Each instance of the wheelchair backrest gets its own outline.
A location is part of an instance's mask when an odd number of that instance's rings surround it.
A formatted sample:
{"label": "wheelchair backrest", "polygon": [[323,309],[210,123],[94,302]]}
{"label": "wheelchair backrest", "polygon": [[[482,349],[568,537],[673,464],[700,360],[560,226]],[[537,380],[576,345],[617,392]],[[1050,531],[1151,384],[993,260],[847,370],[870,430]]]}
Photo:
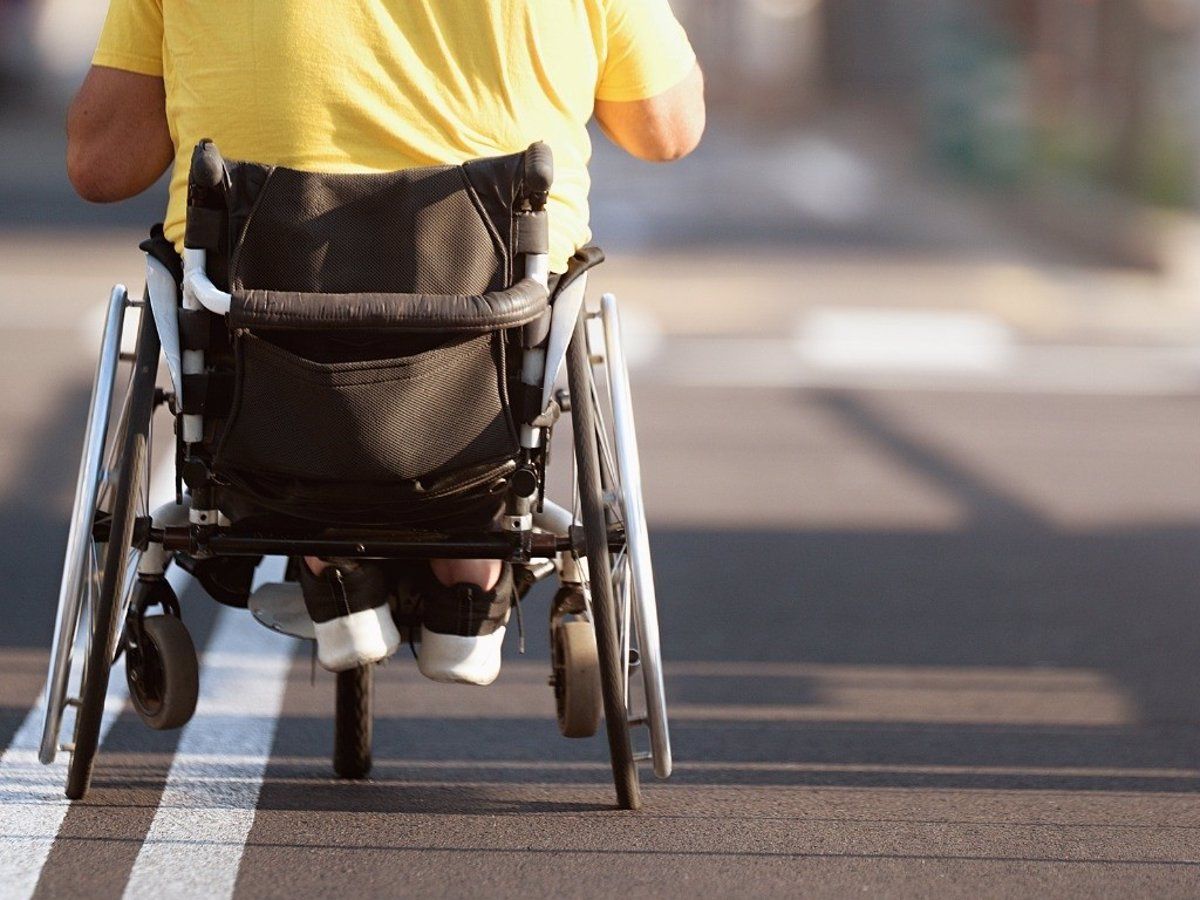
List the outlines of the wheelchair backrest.
{"label": "wheelchair backrest", "polygon": [[481,294],[506,288],[523,274],[515,270],[519,252],[531,252],[523,222],[541,185],[528,183],[528,152],[470,161],[458,166],[438,166],[385,173],[339,174],[308,172],[247,162],[225,162],[224,197],[211,204],[209,215],[190,213],[188,245],[209,248],[209,276],[222,288],[328,293],[373,292],[384,293]]}
{"label": "wheelchair backrest", "polygon": [[[548,149],[538,144],[523,153],[434,167],[375,174],[315,173],[222,159],[211,142],[201,142],[194,157],[189,189],[185,263],[184,318],[199,314],[186,267],[197,266],[229,297],[223,337],[206,341],[202,396],[185,389],[185,414],[202,406],[205,436],[188,443],[183,454],[199,477],[188,481],[249,497],[261,508],[329,522],[412,521],[419,507],[423,520],[463,506],[490,502],[517,466],[525,415],[512,409],[511,396],[522,394],[520,352],[544,340],[549,314],[544,263],[548,240],[545,204],[553,169]],[[227,402],[213,393],[212,385],[229,384]]]}

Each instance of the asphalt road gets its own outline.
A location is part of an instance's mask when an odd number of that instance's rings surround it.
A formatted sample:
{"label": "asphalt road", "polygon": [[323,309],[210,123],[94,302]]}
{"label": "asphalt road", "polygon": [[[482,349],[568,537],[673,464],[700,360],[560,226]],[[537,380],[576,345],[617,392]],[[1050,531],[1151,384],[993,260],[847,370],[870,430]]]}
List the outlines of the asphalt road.
{"label": "asphalt road", "polygon": [[28,765],[21,732],[41,689],[93,355],[95,308],[116,268],[137,281],[136,255],[114,256],[115,242],[74,240],[64,258],[35,261],[9,240],[0,319],[0,558],[5,588],[0,646],[0,840],[0,897],[597,896],[1197,896],[1200,874],[1200,391],[1030,390],[1001,380],[977,391],[945,379],[898,391],[827,377],[815,386],[778,378],[678,379],[652,356],[635,381],[657,570],[678,771],[668,783],[647,778],[644,812],[614,812],[602,739],[568,742],[555,731],[544,630],[545,594],[528,604],[529,654],[519,658],[511,642],[500,682],[484,690],[428,684],[402,656],[379,672],[374,778],[356,785],[330,777],[332,677],[311,671],[307,651],[189,591],[184,615],[205,657],[201,710],[183,733],[151,733],[125,708],[108,731],[88,799],[70,806],[57,798],[63,771]]}

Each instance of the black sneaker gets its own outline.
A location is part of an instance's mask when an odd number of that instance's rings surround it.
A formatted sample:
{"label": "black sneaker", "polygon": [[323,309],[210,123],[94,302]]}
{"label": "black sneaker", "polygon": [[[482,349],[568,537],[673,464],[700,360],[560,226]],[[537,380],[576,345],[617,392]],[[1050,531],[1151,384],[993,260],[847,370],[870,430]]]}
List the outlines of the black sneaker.
{"label": "black sneaker", "polygon": [[422,614],[421,645],[417,664],[423,675],[436,681],[482,685],[491,684],[499,674],[501,662],[501,647],[512,605],[514,592],[511,565],[505,564],[497,583],[490,591],[466,582],[447,587],[435,582],[426,597]]}
{"label": "black sneaker", "polygon": [[327,670],[338,672],[379,661],[393,654],[400,645],[400,636],[393,621],[388,600],[387,580],[382,566],[372,561],[337,559],[330,562],[320,575],[314,575],[302,559],[298,567],[300,583],[309,615],[314,620],[318,662]]}
{"label": "black sneaker", "polygon": [[420,632],[425,596],[429,591],[431,576],[430,567],[426,560],[390,560],[386,562],[386,567],[393,620],[404,642],[415,644],[420,642]]}
{"label": "black sneaker", "polygon": [[247,608],[256,568],[262,560],[262,556],[250,557],[214,557],[198,560],[177,552],[175,559],[178,565],[193,576],[213,599],[225,605],[243,609]]}

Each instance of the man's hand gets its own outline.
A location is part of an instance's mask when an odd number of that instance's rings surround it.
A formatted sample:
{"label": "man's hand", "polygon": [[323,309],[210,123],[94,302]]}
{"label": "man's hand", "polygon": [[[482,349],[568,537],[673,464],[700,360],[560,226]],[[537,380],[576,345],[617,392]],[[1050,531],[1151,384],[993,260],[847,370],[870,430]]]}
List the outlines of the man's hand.
{"label": "man's hand", "polygon": [[595,104],[595,116],[605,134],[620,147],[641,160],[656,162],[670,162],[688,155],[699,143],[705,127],[705,110],[702,73],[698,65],[678,85],[655,97],[645,100],[624,102],[597,100]]}
{"label": "man's hand", "polygon": [[152,185],[170,164],[175,155],[166,117],[163,79],[105,67],[92,66],[69,110],[67,126],[67,174],[74,188],[83,199],[93,202],[114,202],[132,197]]}

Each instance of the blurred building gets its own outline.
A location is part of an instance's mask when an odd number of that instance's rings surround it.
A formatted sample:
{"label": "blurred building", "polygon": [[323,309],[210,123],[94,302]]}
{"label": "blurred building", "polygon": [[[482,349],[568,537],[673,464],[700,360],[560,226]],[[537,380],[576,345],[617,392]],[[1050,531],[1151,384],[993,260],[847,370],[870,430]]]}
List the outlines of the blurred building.
{"label": "blurred building", "polygon": [[1033,91],[1033,126],[1037,132],[1040,162],[1100,179],[1115,187],[1157,202],[1176,203],[1195,198],[1200,142],[1200,0],[1043,0],[1033,4],[1019,25]]}
{"label": "blurred building", "polygon": [[687,0],[674,0],[708,69],[711,99],[765,124],[796,124],[795,117],[819,105],[863,107],[919,134],[928,158],[945,169],[986,182],[1005,183],[1036,173],[1055,173],[1159,203],[1176,204],[1195,200],[1200,176],[1200,0]]}
{"label": "blurred building", "polygon": [[672,7],[685,24],[706,72],[706,86],[710,103],[736,110],[764,125],[794,126],[797,117],[811,108],[822,84],[822,0],[672,0]]}
{"label": "blurred building", "polygon": [[107,0],[0,0],[0,106],[29,110],[46,109],[58,116],[66,100],[82,79],[95,46],[107,9]]}
{"label": "blurred building", "polygon": [[[817,109],[866,109],[871,116],[915,135],[927,159],[945,170],[980,181],[1000,184],[1048,173],[1161,204],[1195,202],[1200,184],[1200,0],[671,0],[687,26],[708,73],[709,95],[717,114],[760,129],[796,129]],[[12,108],[26,100],[57,111],[85,69],[107,6],[104,0],[0,0],[0,103]]]}

